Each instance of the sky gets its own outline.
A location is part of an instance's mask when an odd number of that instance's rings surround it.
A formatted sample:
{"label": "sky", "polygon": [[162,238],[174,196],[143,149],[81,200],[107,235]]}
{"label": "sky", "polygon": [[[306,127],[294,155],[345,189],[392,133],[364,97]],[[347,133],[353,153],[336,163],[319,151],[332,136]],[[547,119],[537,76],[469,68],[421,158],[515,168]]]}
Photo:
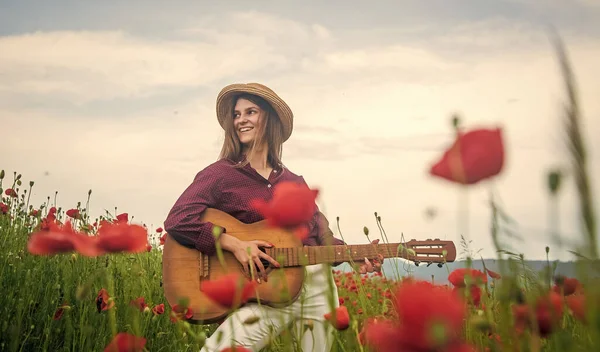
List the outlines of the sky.
{"label": "sky", "polygon": [[[546,178],[549,169],[570,166],[564,139],[562,108],[566,98],[556,55],[547,32],[550,25],[563,37],[576,75],[593,193],[597,196],[600,177],[599,109],[600,6],[593,0],[549,1],[504,0],[418,1],[367,1],[293,2],[289,1],[161,2],[156,0],[117,2],[47,1],[0,1],[0,129],[2,133],[0,164],[12,181],[13,171],[23,175],[23,181],[35,181],[31,202],[40,205],[57,192],[58,205],[67,209],[85,202],[91,188],[90,214],[95,217],[107,211],[129,213],[133,223],[143,223],[153,229],[162,225],[172,205],[198,172],[216,160],[224,137],[215,115],[215,97],[229,83],[261,82],[272,88],[289,104],[295,115],[293,135],[284,145],[283,163],[320,192],[317,204],[330,220],[332,231],[351,245],[367,243],[362,227],[369,227],[372,239],[380,237],[374,214],[380,215],[389,242],[437,238],[454,241],[462,258],[465,252],[460,240],[462,233],[475,257],[496,258],[490,234],[490,191],[514,222],[508,225],[515,238],[502,233],[503,248],[524,254],[526,259],[546,259],[545,246],[550,246],[549,260],[573,260],[569,250],[583,241],[574,182],[567,174],[559,199],[558,230],[567,245],[560,247],[549,238],[551,220]],[[503,127],[507,161],[500,176],[466,189],[428,175],[429,168],[452,142],[451,116],[458,112],[466,129]]]}

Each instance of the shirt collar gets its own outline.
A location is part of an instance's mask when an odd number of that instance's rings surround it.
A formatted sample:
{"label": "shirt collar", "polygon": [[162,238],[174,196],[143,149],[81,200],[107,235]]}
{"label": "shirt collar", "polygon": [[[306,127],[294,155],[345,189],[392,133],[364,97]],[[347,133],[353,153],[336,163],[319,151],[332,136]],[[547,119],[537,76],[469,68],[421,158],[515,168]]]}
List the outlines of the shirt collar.
{"label": "shirt collar", "polygon": [[[234,157],[232,161],[235,163],[239,164],[246,161],[247,159],[245,154],[242,154],[238,157]],[[285,168],[283,164],[281,163],[279,163],[272,168],[278,172],[276,173],[281,173]],[[250,164],[246,165],[249,166],[249,165]]]}

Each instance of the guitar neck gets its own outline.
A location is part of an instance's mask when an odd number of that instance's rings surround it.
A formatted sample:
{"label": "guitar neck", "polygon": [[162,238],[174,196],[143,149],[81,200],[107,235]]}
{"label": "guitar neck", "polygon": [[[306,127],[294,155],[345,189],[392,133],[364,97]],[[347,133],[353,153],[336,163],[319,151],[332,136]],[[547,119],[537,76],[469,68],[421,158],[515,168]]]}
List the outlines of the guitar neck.
{"label": "guitar neck", "polygon": [[339,245],[329,246],[310,246],[290,248],[265,248],[267,254],[279,262],[283,267],[287,267],[303,265],[311,265],[325,263],[336,263],[356,261],[362,261],[366,258],[375,258],[380,254],[385,258],[399,257],[410,260],[414,260],[415,256],[409,254],[407,247],[399,250],[399,245],[404,243],[390,243],[388,244]]}

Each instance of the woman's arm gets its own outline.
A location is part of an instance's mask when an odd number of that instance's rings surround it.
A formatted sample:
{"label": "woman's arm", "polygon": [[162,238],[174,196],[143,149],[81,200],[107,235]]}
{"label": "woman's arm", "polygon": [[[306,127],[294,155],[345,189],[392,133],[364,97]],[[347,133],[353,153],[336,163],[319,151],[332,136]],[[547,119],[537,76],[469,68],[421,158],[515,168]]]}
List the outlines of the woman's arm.
{"label": "woman's arm", "polygon": [[[176,202],[170,211],[167,218],[164,223],[164,230],[179,243],[185,246],[192,247],[207,255],[212,255],[216,252],[215,243],[216,240],[213,234],[214,223],[208,222],[201,222],[200,219],[204,209],[215,207],[218,203],[218,194],[220,194],[220,186],[219,177],[210,169],[206,168],[198,173],[195,177],[193,181],[181,195]],[[223,232],[227,231],[223,227]]]}

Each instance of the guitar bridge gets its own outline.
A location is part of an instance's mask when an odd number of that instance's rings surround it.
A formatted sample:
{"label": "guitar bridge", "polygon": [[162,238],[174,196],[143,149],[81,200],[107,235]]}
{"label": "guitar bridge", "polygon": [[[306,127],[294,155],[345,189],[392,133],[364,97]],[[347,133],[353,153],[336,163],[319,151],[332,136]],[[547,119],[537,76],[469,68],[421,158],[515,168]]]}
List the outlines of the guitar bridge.
{"label": "guitar bridge", "polygon": [[209,256],[203,254],[203,253],[199,252],[199,268],[200,280],[205,279],[209,276],[210,269],[209,264]]}

